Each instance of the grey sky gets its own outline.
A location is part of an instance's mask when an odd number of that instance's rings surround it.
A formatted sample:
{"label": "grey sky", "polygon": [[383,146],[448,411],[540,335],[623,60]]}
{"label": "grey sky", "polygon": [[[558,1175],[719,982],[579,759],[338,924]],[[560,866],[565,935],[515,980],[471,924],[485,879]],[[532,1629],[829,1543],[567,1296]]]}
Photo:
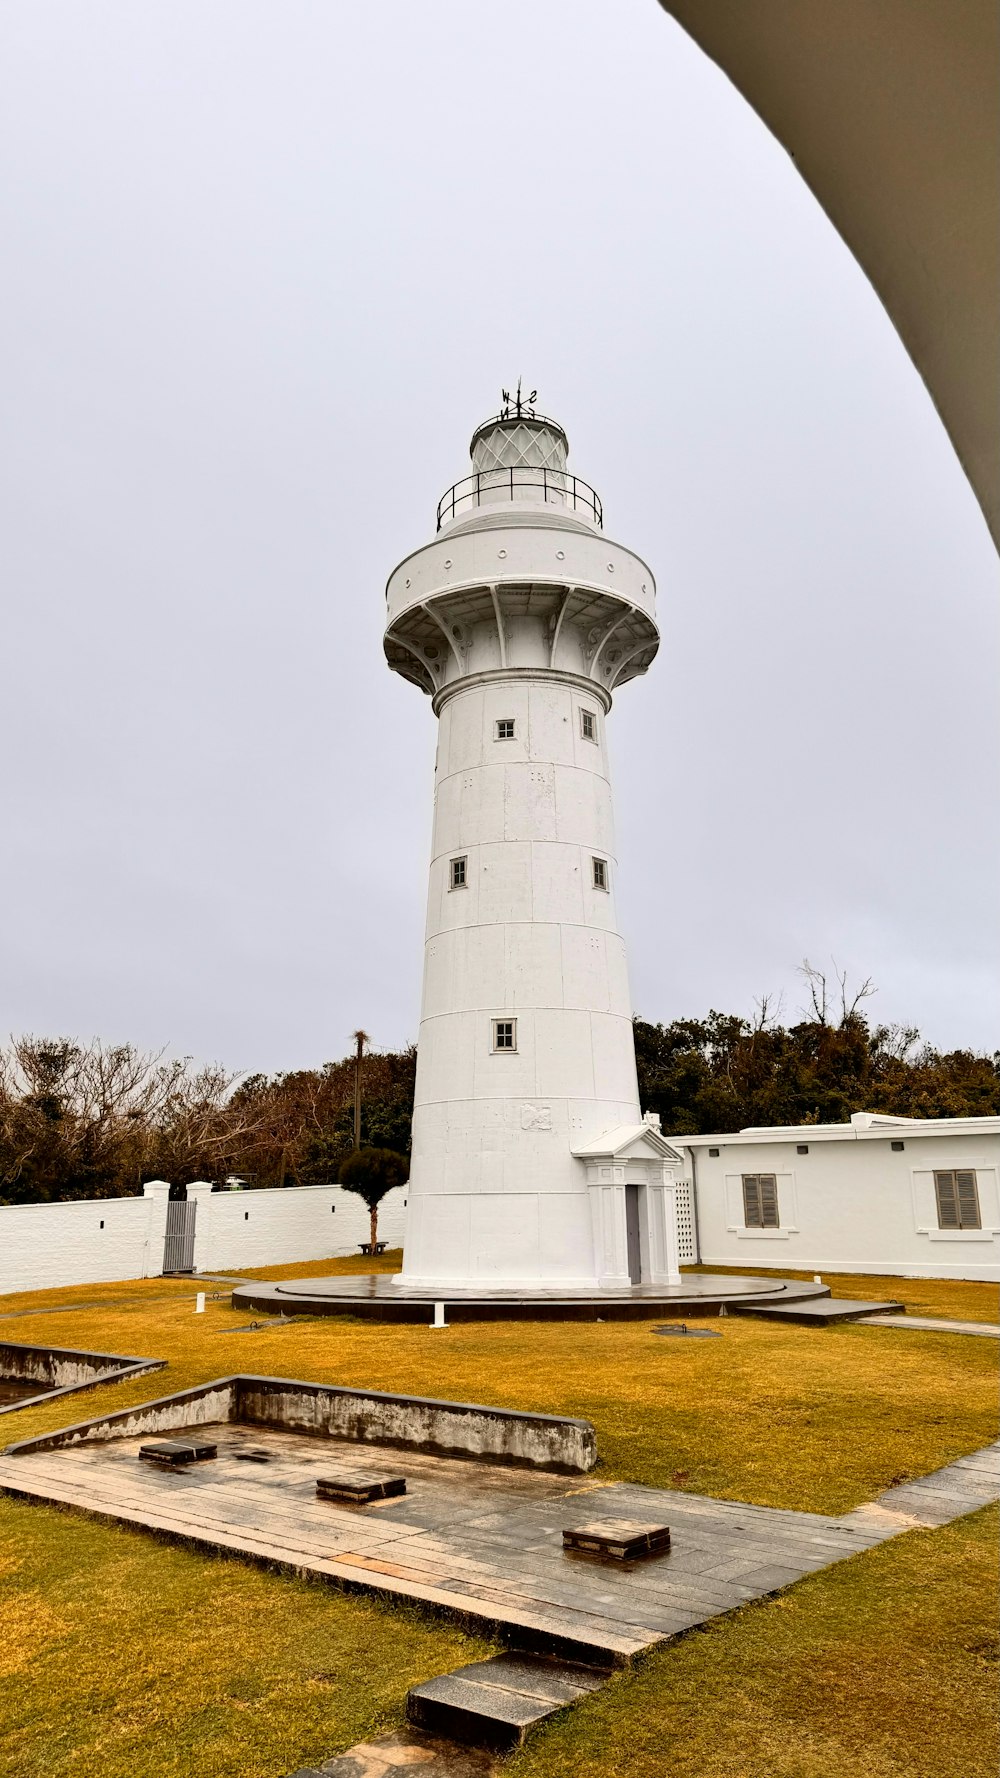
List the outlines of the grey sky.
{"label": "grey sky", "polygon": [[786,158],[742,100],[651,0],[513,0],[486,9],[448,0],[351,6],[332,0],[20,0],[0,17],[0,316],[4,345],[2,475],[4,903],[0,1029],[103,1034],[250,1069],[300,1066],[341,1054],[359,1021],[385,1046],[416,1034],[435,724],[427,700],[386,670],[381,651],[384,581],[398,558],[430,537],[439,493],[467,470],[468,435],[520,371],[570,432],[571,466],[599,488],[610,534],[644,554],[657,575],[664,643],[651,675],[623,689],[612,718],[623,904],[636,1009],[649,1018],[751,1008],[755,994],[784,991],[789,1014],[803,1001],[794,968],[804,953],[877,980],[873,1016],[915,1022],[939,1044],[997,1044],[997,567],[984,525],[921,383],[866,281]]}

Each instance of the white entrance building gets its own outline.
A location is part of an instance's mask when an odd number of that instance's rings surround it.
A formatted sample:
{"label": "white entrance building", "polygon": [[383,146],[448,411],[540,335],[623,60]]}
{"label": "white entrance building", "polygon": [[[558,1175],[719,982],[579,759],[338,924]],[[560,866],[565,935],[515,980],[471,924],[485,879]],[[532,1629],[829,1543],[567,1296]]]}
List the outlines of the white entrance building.
{"label": "white entrance building", "polygon": [[616,916],[617,874],[605,724],[615,690],[647,669],[658,649],[653,575],[642,559],[604,535],[601,504],[593,489],[567,471],[567,435],[518,399],[475,431],[471,447],[473,473],[447,491],[438,508],[436,538],[402,562],[388,580],[385,648],[389,666],[430,695],[439,726],[424,972],[402,1285],[423,1288],[574,1290],[679,1282],[673,1181],[680,1159],[639,1106],[626,958]]}
{"label": "white entrance building", "polygon": [[738,1132],[673,1137],[671,1142],[684,1158],[685,1179],[679,1189],[693,1194],[697,1258],[710,1265],[738,1266],[755,1272],[759,1267],[1000,1281],[1000,1116],[924,1119],[859,1112],[846,1123],[745,1129]]}

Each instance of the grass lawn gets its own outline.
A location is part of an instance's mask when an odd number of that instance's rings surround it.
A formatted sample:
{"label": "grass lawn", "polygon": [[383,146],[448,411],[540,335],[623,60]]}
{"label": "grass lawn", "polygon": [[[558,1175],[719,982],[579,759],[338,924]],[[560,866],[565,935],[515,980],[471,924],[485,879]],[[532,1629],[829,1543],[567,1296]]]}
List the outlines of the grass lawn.
{"label": "grass lawn", "polygon": [[[448,1332],[319,1318],[245,1333],[225,1291],[196,1317],[193,1282],[156,1279],[0,1298],[1,1337],[166,1357],[168,1371],[5,1417],[4,1443],[238,1369],[582,1415],[597,1426],[601,1480],[628,1479],[769,1505],[835,1512],[851,1508],[902,1476],[923,1474],[996,1437],[996,1347],[992,1341],[846,1326],[815,1330],[728,1317],[717,1341],[656,1340],[648,1323],[488,1323],[453,1326]],[[479,1654],[485,1646],[439,1620],[176,1548],[74,1515],[0,1499],[0,1681],[9,1778],[127,1778],[275,1778],[397,1721],[407,1685]],[[976,1778],[997,1768],[982,1698],[991,1625],[987,1514],[939,1532],[910,1534],[658,1652],[542,1736],[511,1764],[511,1773],[690,1778]],[[835,1294],[901,1296],[915,1312],[995,1320],[997,1295],[984,1285],[828,1277]],[[373,1269],[360,1259],[268,1269],[267,1277]],[[964,1743],[955,1740],[954,1712],[967,1715]]]}

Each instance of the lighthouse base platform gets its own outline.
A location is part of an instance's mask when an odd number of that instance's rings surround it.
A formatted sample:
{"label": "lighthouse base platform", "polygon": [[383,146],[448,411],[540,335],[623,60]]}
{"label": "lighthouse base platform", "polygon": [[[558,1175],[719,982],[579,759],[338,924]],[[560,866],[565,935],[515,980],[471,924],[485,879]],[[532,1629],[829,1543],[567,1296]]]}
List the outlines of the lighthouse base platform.
{"label": "lighthouse base platform", "polygon": [[831,1295],[827,1286],[798,1280],[689,1273],[676,1285],[638,1284],[614,1290],[553,1291],[469,1289],[413,1289],[400,1285],[393,1274],[361,1274],[309,1278],[273,1282],[251,1281],[233,1290],[232,1307],[277,1315],[346,1316],[384,1322],[427,1323],[432,1319],[435,1305],[443,1302],[448,1322],[495,1320],[635,1320],[682,1313],[699,1315],[752,1312],[766,1306],[790,1306]]}

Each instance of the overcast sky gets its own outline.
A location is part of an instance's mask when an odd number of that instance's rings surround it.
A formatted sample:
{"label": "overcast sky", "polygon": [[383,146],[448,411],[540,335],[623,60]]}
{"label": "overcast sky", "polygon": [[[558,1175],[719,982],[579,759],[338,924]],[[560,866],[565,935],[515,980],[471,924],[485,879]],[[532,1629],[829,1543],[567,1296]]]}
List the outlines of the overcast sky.
{"label": "overcast sky", "polygon": [[0,317],[2,321],[3,901],[0,1030],[101,1035],[252,1070],[297,1067],[341,1055],[359,1022],[385,1047],[416,1036],[435,723],[427,700],[383,664],[383,584],[399,557],[431,537],[438,495],[468,468],[468,437],[519,371],[570,433],[571,466],[599,488],[609,534],[646,557],[657,577],[663,646],[651,673],[622,689],[610,722],[617,795],[619,882],[636,1010],[649,1019],[752,1009],[755,995],[783,992],[789,1017],[804,999],[794,968],[805,955],[877,981],[872,1016],[915,1023],[939,1045],[997,1047],[997,565],[982,519],[924,389],[870,287],[787,158],[738,94],[651,0],[506,0],[502,7],[413,0],[8,0],[0,16]]}

